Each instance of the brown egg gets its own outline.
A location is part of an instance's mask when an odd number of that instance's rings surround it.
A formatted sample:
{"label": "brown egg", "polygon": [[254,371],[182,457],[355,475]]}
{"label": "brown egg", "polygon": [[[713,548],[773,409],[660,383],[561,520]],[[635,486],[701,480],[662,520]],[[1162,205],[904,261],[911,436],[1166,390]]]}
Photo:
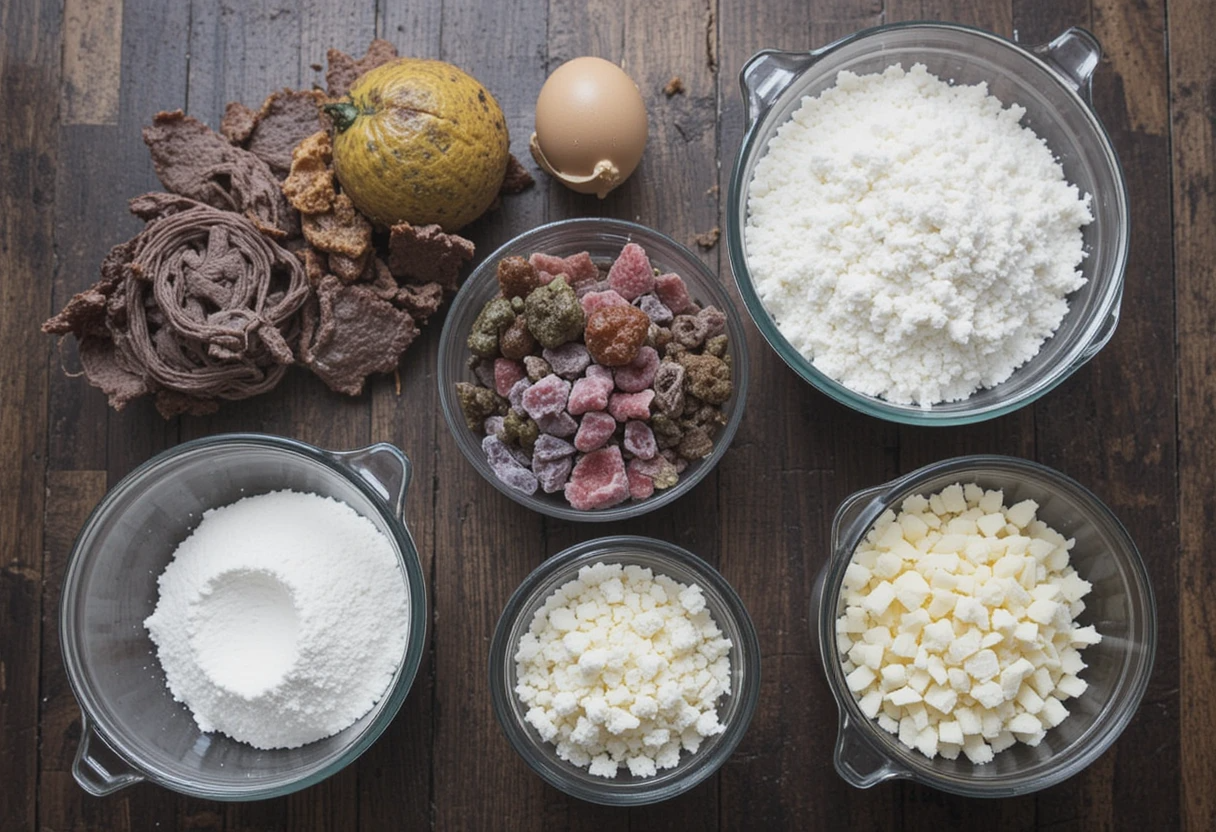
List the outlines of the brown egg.
{"label": "brown egg", "polygon": [[575,192],[594,193],[601,198],[628,178],[638,165],[645,147],[648,131],[646,109],[636,84],[621,68],[610,62],[596,57],[581,57],[566,62],[549,77],[542,88],[536,106],[536,129],[531,138],[531,151],[538,165]]}

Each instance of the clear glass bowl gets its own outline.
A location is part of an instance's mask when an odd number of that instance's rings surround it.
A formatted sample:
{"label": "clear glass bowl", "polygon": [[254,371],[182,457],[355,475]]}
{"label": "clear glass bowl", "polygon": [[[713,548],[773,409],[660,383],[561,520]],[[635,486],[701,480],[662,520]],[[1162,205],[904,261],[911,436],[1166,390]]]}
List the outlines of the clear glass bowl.
{"label": "clear glass bowl", "polygon": [[[899,23],[863,30],[813,52],[760,51],[745,64],[740,74],[749,125],[730,180],[726,211],[727,243],[731,266],[746,307],[766,341],[797,374],[830,397],[865,414],[906,424],[955,425],[990,419],[1029,404],[1051,390],[1092,357],[1110,340],[1118,321],[1129,242],[1129,208],[1124,177],[1110,140],[1090,104],[1090,78],[1100,59],[1100,47],[1091,34],[1073,27],[1047,44],[1027,49],[986,31],[945,23]],[[745,235],[748,192],[755,168],[779,127],[786,123],[805,96],[814,96],[833,86],[840,70],[869,75],[898,62],[908,68],[919,61],[933,74],[959,84],[987,83],[989,91],[1007,105],[1016,102],[1027,109],[1022,122],[1043,138],[1062,165],[1066,179],[1091,196],[1094,221],[1082,231],[1087,256],[1080,267],[1088,283],[1069,297],[1070,309],[1055,334],[1044,343],[1039,353],[1001,384],[975,392],[965,400],[931,406],[901,405],[853,391],[821,372],[784,338],[755,290],[749,270]]]}
{"label": "clear glass bowl", "polygon": [[[401,517],[411,466],[402,452],[387,443],[347,452],[330,452],[290,439],[256,434],[228,434],[186,442],[150,460],[123,479],[93,510],[71,552],[62,591],[60,635],[68,676],[83,713],[83,730],[73,767],[74,778],[89,794],[104,795],[145,779],[180,793],[216,800],[251,800],[279,796],[313,785],[342,769],[371,745],[398,712],[412,684],[426,645],[426,593],[418,553]],[[173,700],[143,621],[153,610],[158,596],[157,581],[179,543],[195,528],[205,510],[229,504],[243,497],[282,489],[305,491],[341,500],[370,521],[389,539],[399,558],[409,606],[407,650],[387,691],[367,715],[337,735],[294,749],[260,750],[219,733],[201,733],[186,706]]]}
{"label": "clear glass bowl", "polygon": [[[839,507],[832,526],[831,557],[820,573],[812,593],[810,619],[827,678],[841,715],[835,762],[838,773],[851,784],[863,789],[892,778],[912,779],[947,792],[976,797],[1006,797],[1032,792],[1057,784],[1091,764],[1117,739],[1132,717],[1149,683],[1157,642],[1156,608],[1149,577],[1135,545],[1121,523],[1095,495],[1069,477],[1033,461],[1001,456],[966,456],[935,463],[885,484],[853,494]],[[1080,676],[1090,685],[1082,697],[1066,701],[1071,715],[1034,748],[1019,743],[997,754],[992,762],[977,767],[961,756],[956,760],[930,759],[905,746],[863,714],[846,685],[835,636],[835,623],[842,610],[840,595],[844,573],[859,542],[886,509],[895,509],[911,494],[932,494],[951,484],[972,482],[988,489],[1003,489],[1007,505],[1029,498],[1039,503],[1038,517],[1066,537],[1077,539],[1070,563],[1093,587],[1078,623],[1095,626],[1103,638],[1100,644],[1086,648],[1082,655],[1089,666]]]}
{"label": "clear glass bowl", "polygon": [[[741,422],[748,385],[748,356],[742,318],[716,276],[691,251],[665,235],[635,223],[607,218],[580,218],[549,223],[515,237],[486,258],[468,278],[453,301],[440,338],[437,375],[441,405],[446,422],[460,450],[479,473],[504,494],[524,506],[553,517],[582,521],[617,521],[639,516],[672,502],[694,487],[722,459]],[[536,251],[566,257],[586,250],[597,263],[610,264],[629,241],[643,246],[655,268],[682,275],[695,302],[716,306],[726,314],[734,390],[730,400],[722,406],[726,420],[714,437],[714,449],[709,457],[690,463],[676,485],[640,502],[631,500],[608,509],[587,511],[572,508],[561,493],[527,495],[500,482],[481,449],[481,437],[468,429],[455,394],[456,382],[476,380],[466,361],[470,355],[466,343],[472,324],[483,306],[498,293],[497,262],[507,256],[528,256]]]}
{"label": "clear glass bowl", "polygon": [[[706,562],[680,547],[648,537],[618,536],[596,539],[574,546],[548,559],[527,577],[509,600],[499,620],[492,639],[489,658],[490,688],[494,713],[512,746],[532,769],[548,783],[573,797],[604,805],[635,806],[667,800],[689,790],[715,772],[733,752],[748,727],[759,699],[761,650],[752,621],[741,599],[723,577]],[[561,585],[577,577],[579,568],[599,562],[644,566],[684,584],[696,583],[702,590],[713,619],[733,645],[731,652],[731,691],[719,700],[719,717],[726,732],[706,739],[696,754],[682,752],[679,765],[649,778],[636,778],[623,769],[614,779],[601,778],[558,758],[554,745],[545,742],[525,720],[526,710],[514,693],[517,677],[514,655],[520,640],[545,600]]]}

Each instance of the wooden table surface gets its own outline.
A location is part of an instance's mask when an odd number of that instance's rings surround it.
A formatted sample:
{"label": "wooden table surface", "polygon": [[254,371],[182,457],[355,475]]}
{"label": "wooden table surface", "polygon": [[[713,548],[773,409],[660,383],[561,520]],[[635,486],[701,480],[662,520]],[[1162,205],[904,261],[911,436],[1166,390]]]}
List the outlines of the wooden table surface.
{"label": "wooden table surface", "polygon": [[[1216,597],[1216,560],[1207,549],[1216,513],[1216,348],[1213,126],[1216,122],[1216,4],[1201,0],[582,0],[549,3],[440,0],[279,3],[200,0],[7,0],[0,5],[0,689],[0,829],[476,829],[907,828],[1210,828],[1216,813],[1216,625],[1207,614]],[[684,241],[723,222],[726,183],[745,127],[736,73],[759,48],[809,49],[866,26],[908,19],[951,19],[1038,44],[1074,23],[1094,31],[1106,51],[1094,81],[1094,102],[1120,154],[1131,194],[1133,233],[1122,321],[1109,347],[1044,400],[1007,417],[966,428],[904,428],[852,413],[811,389],[782,364],[749,324],[753,386],[741,430],[718,470],[669,509],[611,527],[556,522],[525,511],[482,480],[459,454],[439,414],[434,378],[439,325],[433,322],[401,363],[401,394],[383,377],[361,398],[340,397],[300,370],[268,396],[223,407],[215,417],[163,420],[145,400],[114,414],[99,391],[60,370],[76,356],[39,333],[38,324],[94,279],[103,253],[140,227],[125,209],[127,198],[158,186],[138,131],[159,110],[182,108],[215,126],[229,99],[256,105],[275,88],[310,86],[329,46],[360,53],[376,34],[394,42],[403,54],[447,59],[472,72],[497,95],[508,116],[513,151],[525,161],[536,95],[550,68],[584,53],[619,61],[638,82],[650,109],[651,139],[640,171],[606,201],[574,196],[540,175],[537,186],[468,230],[482,256],[513,235],[549,220],[597,214],[638,220]],[[385,440],[404,448],[417,468],[406,515],[422,555],[433,613],[430,648],[408,701],[385,735],[354,765],[322,784],[283,799],[244,805],[212,804],[143,784],[101,800],[86,796],[69,774],[81,721],[63,670],[57,632],[60,581],[74,534],[105,489],[152,455],[186,439],[232,430],[267,431],[339,449]],[[830,763],[837,717],[808,635],[807,599],[826,552],[830,517],[845,495],[932,461],[969,452],[998,452],[1038,459],[1091,487],[1125,522],[1147,561],[1159,607],[1160,644],[1151,684],[1135,718],[1115,745],[1084,773],[1039,794],[1001,801],[966,800],[898,781],[860,792],[843,784]],[[542,559],[576,542],[613,532],[646,534],[677,542],[716,564],[745,600],[761,637],[763,682],[759,710],[739,749],[716,776],[681,798],[648,809],[610,810],[573,800],[542,784],[508,746],[491,713],[485,670],[488,639],[509,593]],[[724,244],[702,254],[733,292]],[[660,90],[676,74],[687,92],[669,99]]]}

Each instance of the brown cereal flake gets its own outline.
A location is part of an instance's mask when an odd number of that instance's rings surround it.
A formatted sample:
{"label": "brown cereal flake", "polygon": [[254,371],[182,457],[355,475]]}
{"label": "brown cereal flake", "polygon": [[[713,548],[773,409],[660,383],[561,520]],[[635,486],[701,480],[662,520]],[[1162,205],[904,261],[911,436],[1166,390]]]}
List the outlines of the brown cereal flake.
{"label": "brown cereal flake", "polygon": [[142,130],[143,139],[150,149],[156,173],[168,191],[220,209],[245,215],[263,231],[290,236],[295,229],[295,218],[280,190],[277,179],[266,163],[251,153],[233,145],[205,125],[178,111],[157,113],[151,125]]}
{"label": "brown cereal flake", "polygon": [[398,57],[396,46],[385,40],[377,38],[371,42],[363,58],[355,59],[337,49],[328,49],[327,54],[328,67],[326,74],[327,91],[330,98],[338,98],[347,94],[357,78],[368,71],[391,61]]}
{"label": "brown cereal flake", "polygon": [[474,246],[472,242],[458,235],[445,233],[439,225],[414,226],[403,222],[391,227],[388,266],[395,278],[411,283],[438,283],[449,289],[456,289],[459,282],[459,273],[464,264],[474,256]]}
{"label": "brown cereal flake", "polygon": [[319,214],[332,210],[335,197],[334,178],[331,166],[332,156],[331,140],[327,132],[320,131],[306,138],[293,150],[290,173],[282,184],[283,193],[292,206],[304,214]]}
{"label": "brown cereal flake", "polygon": [[356,210],[348,197],[340,193],[335,197],[331,211],[321,214],[304,215],[302,220],[303,234],[310,244],[320,250],[344,255],[353,259],[363,257],[371,246],[372,227],[366,218]]}
{"label": "brown cereal flake", "polygon": [[227,103],[221,122],[220,133],[233,144],[242,145],[247,141],[257,123],[258,114],[237,100]]}
{"label": "brown cereal flake", "polygon": [[374,373],[390,372],[396,368],[401,356],[419,333],[412,316],[382,299],[368,286],[344,284],[335,277],[327,276],[317,288],[315,302],[306,307],[304,334],[301,339],[300,349],[302,362],[334,391],[354,396],[361,393],[367,377]]}
{"label": "brown cereal flake", "polygon": [[678,76],[673,76],[663,88],[663,92],[666,97],[670,98],[677,94],[683,94],[686,89],[682,78]]}
{"label": "brown cereal flake", "polygon": [[505,176],[499,191],[499,195],[513,195],[521,192],[533,186],[535,180],[512,153],[509,158]]}
{"label": "brown cereal flake", "polygon": [[316,91],[283,89],[270,95],[263,104],[245,147],[250,152],[267,163],[272,170],[280,177],[286,176],[292,165],[293,149],[303,140],[329,125],[322,118],[319,107],[324,97]]}

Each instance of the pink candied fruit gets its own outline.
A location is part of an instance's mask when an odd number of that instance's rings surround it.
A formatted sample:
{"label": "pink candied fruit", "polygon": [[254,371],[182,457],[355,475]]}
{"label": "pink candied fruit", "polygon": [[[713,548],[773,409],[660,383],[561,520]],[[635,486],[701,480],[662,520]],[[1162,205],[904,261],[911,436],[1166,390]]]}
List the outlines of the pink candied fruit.
{"label": "pink candied fruit", "polygon": [[578,510],[591,510],[607,508],[622,502],[630,496],[630,483],[619,447],[612,446],[588,453],[576,463],[564,488],[564,493],[571,506]]}
{"label": "pink candied fruit", "polygon": [[631,420],[626,423],[624,433],[624,449],[641,460],[651,460],[658,452],[656,439],[649,425],[641,421]]}
{"label": "pink candied fruit", "polygon": [[655,488],[653,479],[630,466],[627,470],[627,477],[630,497],[635,500],[643,500],[648,498],[653,495]]}
{"label": "pink candied fruit", "polygon": [[588,376],[575,381],[570,393],[567,406],[570,414],[574,416],[580,415],[594,411],[603,411],[608,407],[609,396],[613,390],[611,378],[594,377]]}
{"label": "pink candied fruit", "polygon": [[526,372],[520,362],[504,358],[499,358],[494,361],[494,375],[495,389],[500,396],[507,397],[515,384],[526,376]]}
{"label": "pink candied fruit", "polygon": [[548,434],[555,437],[564,438],[573,436],[577,430],[579,424],[568,412],[564,410],[556,414],[549,414],[536,420],[539,429],[542,434]]}
{"label": "pink candied fruit", "polygon": [[669,273],[655,277],[655,290],[660,299],[673,315],[682,314],[693,306],[687,287],[682,277],[674,273]]}
{"label": "pink candied fruit", "polygon": [[593,363],[586,369],[585,376],[588,378],[601,378],[613,383],[613,373],[612,369],[598,364]]}
{"label": "pink candied fruit", "polygon": [[614,375],[615,386],[620,390],[627,393],[638,393],[652,386],[661,360],[656,350],[649,346],[643,346],[631,363],[615,370]]}
{"label": "pink candied fruit", "polygon": [[574,463],[574,458],[570,455],[552,460],[539,460],[533,463],[533,471],[544,493],[551,494],[562,490],[567,482]]}
{"label": "pink candied fruit", "polygon": [[625,422],[632,419],[643,420],[649,420],[650,416],[649,406],[654,397],[654,390],[647,389],[637,393],[613,393],[609,399],[608,412],[619,422]]}
{"label": "pink candied fruit", "polygon": [[574,438],[574,447],[585,454],[603,446],[614,433],[618,422],[610,415],[601,411],[587,413],[583,416],[579,429]]}
{"label": "pink candied fruit", "polygon": [[530,386],[520,397],[523,408],[532,419],[539,419],[547,415],[555,415],[565,410],[571,387],[571,383],[551,373]]}
{"label": "pink candied fruit", "polygon": [[585,315],[588,317],[600,309],[615,306],[629,305],[628,301],[612,288],[605,291],[592,291],[582,295],[581,302]]}
{"label": "pink candied fruit", "polygon": [[599,280],[599,272],[588,252],[583,252],[564,258],[538,252],[529,256],[529,263],[541,273],[543,283],[549,283],[557,274],[566,274],[569,285],[574,288],[586,282]]}
{"label": "pink candied fruit", "polygon": [[610,287],[627,300],[630,301],[653,290],[655,285],[655,278],[652,266],[643,248],[635,243],[627,243],[609,271],[608,280]]}

